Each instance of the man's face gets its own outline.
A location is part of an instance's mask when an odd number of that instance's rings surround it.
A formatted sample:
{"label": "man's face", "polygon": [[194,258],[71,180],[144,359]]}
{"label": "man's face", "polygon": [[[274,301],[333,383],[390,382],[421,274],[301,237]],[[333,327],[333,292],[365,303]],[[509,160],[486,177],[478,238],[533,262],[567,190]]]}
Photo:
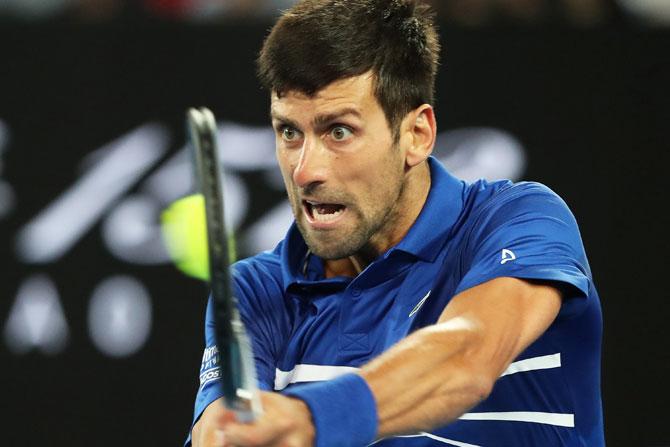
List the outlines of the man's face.
{"label": "man's face", "polygon": [[331,260],[344,258],[366,250],[386,250],[385,243],[393,239],[394,228],[399,214],[397,203],[403,189],[405,163],[403,152],[393,140],[393,136],[383,111],[373,94],[373,75],[366,74],[333,82],[312,97],[291,90],[280,97],[273,95],[271,108],[273,125],[276,135],[276,153],[298,227],[312,252],[325,259]]}

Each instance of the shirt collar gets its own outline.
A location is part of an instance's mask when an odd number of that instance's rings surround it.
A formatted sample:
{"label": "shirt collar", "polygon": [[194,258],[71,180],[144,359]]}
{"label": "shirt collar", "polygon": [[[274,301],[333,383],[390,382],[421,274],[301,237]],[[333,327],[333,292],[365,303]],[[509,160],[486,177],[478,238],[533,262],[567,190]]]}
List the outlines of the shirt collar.
{"label": "shirt collar", "polygon": [[[405,252],[425,261],[431,262],[435,260],[463,209],[463,195],[466,183],[450,175],[438,160],[431,156],[428,160],[431,178],[431,187],[425,203],[417,219],[403,239],[382,256],[386,258],[396,251]],[[304,286],[312,286],[316,285],[331,286],[346,285],[352,278],[341,278],[323,279],[323,266],[320,258],[310,253],[294,221],[288,231],[280,250],[282,275],[286,291],[291,285]]]}
{"label": "shirt collar", "polygon": [[294,221],[289,229],[280,249],[281,267],[284,289],[286,292],[291,287],[305,288],[320,287],[343,287],[350,282],[352,278],[344,278],[344,277],[325,279],[322,260],[318,256],[311,254],[295,222]]}
{"label": "shirt collar", "polygon": [[390,249],[386,256],[397,250],[412,254],[425,261],[433,262],[439,253],[452,228],[456,222],[462,211],[464,201],[463,197],[466,186],[465,182],[456,178],[450,174],[438,160],[431,156],[428,161],[431,175],[431,187],[427,199],[419,216],[403,239],[394,247]]}

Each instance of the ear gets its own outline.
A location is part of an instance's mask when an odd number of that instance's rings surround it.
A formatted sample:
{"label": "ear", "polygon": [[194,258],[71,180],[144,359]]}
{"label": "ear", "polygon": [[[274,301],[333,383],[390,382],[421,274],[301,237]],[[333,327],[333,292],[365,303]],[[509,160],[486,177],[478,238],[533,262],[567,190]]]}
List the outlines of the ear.
{"label": "ear", "polygon": [[423,104],[413,111],[405,118],[406,134],[409,138],[406,148],[406,166],[413,167],[425,161],[431,155],[435,142],[437,129],[434,110],[429,104]]}

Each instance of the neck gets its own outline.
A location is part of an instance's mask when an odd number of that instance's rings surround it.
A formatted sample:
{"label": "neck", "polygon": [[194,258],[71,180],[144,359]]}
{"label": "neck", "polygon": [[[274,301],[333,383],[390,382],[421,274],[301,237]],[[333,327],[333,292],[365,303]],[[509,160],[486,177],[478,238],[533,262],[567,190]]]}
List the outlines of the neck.
{"label": "neck", "polygon": [[360,273],[379,256],[400,242],[405,236],[418,217],[427,199],[431,187],[430,169],[427,161],[407,170],[405,185],[397,201],[387,217],[386,229],[373,236],[363,248],[353,255],[346,258],[324,261],[324,271],[327,278],[339,276],[346,276],[355,277]]}

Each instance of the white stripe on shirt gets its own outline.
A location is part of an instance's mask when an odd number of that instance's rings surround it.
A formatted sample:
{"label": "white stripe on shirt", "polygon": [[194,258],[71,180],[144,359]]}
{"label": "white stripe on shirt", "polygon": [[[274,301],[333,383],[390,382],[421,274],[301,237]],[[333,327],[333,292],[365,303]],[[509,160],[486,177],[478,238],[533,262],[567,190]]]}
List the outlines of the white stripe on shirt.
{"label": "white stripe on shirt", "polygon": [[[290,384],[304,382],[310,382],[328,380],[350,372],[356,372],[360,368],[346,366],[314,365],[310,364],[298,364],[290,371],[283,371],[276,368],[274,389],[278,391],[284,389]],[[527,372],[561,367],[561,354],[555,354],[525,359],[510,364],[501,377],[522,372]]]}

